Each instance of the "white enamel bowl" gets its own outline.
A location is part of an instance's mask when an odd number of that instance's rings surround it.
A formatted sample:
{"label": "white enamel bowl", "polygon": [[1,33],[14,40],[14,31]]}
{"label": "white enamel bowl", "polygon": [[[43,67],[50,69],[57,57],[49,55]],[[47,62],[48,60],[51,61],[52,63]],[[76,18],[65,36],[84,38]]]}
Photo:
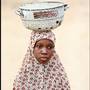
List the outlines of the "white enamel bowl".
{"label": "white enamel bowl", "polygon": [[16,11],[16,12],[20,17],[25,27],[31,30],[42,31],[51,30],[56,28],[61,25],[62,22],[64,17],[64,12],[68,7],[68,5],[61,2],[40,2],[36,3],[27,3],[20,6]]}

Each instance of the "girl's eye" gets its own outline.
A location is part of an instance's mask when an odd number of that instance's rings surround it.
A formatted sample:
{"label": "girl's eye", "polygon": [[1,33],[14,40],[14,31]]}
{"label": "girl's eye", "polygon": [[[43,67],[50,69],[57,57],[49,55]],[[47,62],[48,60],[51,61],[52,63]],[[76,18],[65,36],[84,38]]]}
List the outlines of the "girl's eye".
{"label": "girl's eye", "polygon": [[44,47],[41,45],[36,45],[35,47],[40,48]]}
{"label": "girl's eye", "polygon": [[53,47],[55,46],[49,46],[46,48],[51,49],[55,48]]}

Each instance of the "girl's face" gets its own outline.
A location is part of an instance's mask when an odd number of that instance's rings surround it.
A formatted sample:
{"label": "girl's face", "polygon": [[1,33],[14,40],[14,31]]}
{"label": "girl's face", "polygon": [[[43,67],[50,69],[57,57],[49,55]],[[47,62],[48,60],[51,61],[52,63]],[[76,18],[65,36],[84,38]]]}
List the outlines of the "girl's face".
{"label": "girl's face", "polygon": [[40,63],[44,64],[48,62],[53,55],[54,49],[54,43],[50,40],[46,39],[42,39],[42,40],[37,41],[34,47],[34,48],[33,52],[35,57]]}

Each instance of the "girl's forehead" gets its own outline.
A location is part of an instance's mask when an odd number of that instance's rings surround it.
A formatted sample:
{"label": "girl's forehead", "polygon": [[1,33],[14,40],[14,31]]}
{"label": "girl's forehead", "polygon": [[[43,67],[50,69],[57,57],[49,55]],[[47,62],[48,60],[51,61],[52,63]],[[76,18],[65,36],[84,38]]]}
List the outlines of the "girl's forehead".
{"label": "girl's forehead", "polygon": [[42,39],[37,41],[36,40],[36,44],[41,44],[48,45],[49,44],[54,45],[54,42],[48,39]]}

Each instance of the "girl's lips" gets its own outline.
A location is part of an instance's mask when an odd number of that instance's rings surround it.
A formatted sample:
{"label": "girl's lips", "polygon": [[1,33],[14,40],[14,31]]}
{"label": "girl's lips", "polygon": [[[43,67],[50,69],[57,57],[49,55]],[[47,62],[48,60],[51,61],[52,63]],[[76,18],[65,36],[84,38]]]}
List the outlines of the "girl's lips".
{"label": "girl's lips", "polygon": [[47,60],[49,58],[45,57],[41,57],[41,60]]}

